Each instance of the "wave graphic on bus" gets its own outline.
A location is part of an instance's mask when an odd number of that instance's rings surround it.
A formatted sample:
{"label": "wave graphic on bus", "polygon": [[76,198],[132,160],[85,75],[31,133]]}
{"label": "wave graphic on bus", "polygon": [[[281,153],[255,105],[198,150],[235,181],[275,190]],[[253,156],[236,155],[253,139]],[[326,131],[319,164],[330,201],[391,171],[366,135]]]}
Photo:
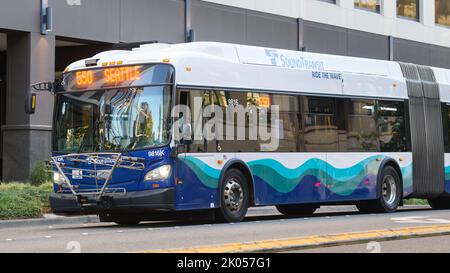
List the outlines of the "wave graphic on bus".
{"label": "wave graphic on bus", "polygon": [[[257,177],[269,185],[279,193],[289,193],[295,191],[299,184],[311,180],[311,176],[316,179],[313,184],[317,188],[324,187],[334,194],[342,196],[350,196],[357,189],[361,187],[367,188],[371,191],[375,189],[377,172],[385,156],[372,156],[348,168],[336,168],[330,164],[320,159],[315,158],[307,161],[297,168],[293,169],[288,168],[276,160],[272,159],[264,159],[247,162],[254,177]],[[221,170],[212,167],[195,157],[187,157],[183,160],[192,170],[203,184],[209,188],[217,188],[216,181],[220,178]],[[412,164],[402,168],[402,173],[405,184],[406,192],[412,183]]]}

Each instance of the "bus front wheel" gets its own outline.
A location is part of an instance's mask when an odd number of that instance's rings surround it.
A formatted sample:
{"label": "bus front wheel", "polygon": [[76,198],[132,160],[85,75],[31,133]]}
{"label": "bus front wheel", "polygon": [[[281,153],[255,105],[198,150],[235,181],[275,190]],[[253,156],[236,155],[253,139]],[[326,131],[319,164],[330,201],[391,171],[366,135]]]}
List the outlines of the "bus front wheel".
{"label": "bus front wheel", "polygon": [[396,211],[401,201],[402,196],[401,187],[401,180],[399,175],[395,169],[391,166],[386,166],[382,171],[380,178],[379,185],[379,198],[375,200],[367,201],[362,201],[357,204],[358,210],[363,213],[390,213]]}
{"label": "bus front wheel", "polygon": [[236,169],[230,169],[225,173],[221,187],[221,192],[220,196],[221,200],[220,209],[219,207],[218,212],[219,220],[223,220],[229,222],[239,222],[243,220],[248,210],[249,204],[249,189],[246,177],[240,170]]}

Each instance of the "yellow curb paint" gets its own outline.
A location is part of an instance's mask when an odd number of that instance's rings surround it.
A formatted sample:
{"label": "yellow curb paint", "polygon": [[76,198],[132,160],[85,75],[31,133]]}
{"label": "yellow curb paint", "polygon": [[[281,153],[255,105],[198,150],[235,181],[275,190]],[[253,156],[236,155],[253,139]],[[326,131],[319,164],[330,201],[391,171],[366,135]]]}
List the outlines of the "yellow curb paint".
{"label": "yellow curb paint", "polygon": [[186,248],[142,251],[138,253],[215,253],[252,252],[279,251],[285,249],[294,249],[311,248],[334,244],[336,245],[353,244],[365,241],[403,239],[414,237],[437,236],[437,235],[450,234],[450,225],[421,226],[400,228],[396,229],[376,230],[369,231],[315,236],[311,236],[273,240],[269,240],[241,243],[236,243],[213,246],[206,246]]}

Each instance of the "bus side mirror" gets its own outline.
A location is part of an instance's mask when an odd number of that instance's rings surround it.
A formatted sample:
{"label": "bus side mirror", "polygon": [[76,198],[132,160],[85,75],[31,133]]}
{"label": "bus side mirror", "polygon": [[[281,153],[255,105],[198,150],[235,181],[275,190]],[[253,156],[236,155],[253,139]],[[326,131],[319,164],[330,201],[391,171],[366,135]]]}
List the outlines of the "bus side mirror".
{"label": "bus side mirror", "polygon": [[37,101],[36,93],[32,91],[28,91],[27,93],[25,106],[25,110],[27,114],[31,115],[35,113],[36,107],[36,99]]}
{"label": "bus side mirror", "polygon": [[34,84],[31,86],[34,90],[40,92],[40,91],[44,91],[53,92],[54,91],[54,87],[55,85],[51,82],[41,82]]}
{"label": "bus side mirror", "polygon": [[53,95],[59,85],[57,83],[49,82],[40,82],[35,84],[31,85],[31,89],[27,91],[25,106],[25,112],[30,115],[35,113],[37,100],[36,93],[37,92],[47,91],[52,93]]}

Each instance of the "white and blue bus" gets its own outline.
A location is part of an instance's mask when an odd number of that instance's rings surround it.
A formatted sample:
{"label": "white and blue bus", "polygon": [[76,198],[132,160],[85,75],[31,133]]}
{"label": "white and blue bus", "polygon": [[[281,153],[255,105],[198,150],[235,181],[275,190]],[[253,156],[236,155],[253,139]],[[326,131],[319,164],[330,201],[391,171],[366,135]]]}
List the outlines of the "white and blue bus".
{"label": "white and blue bus", "polygon": [[[143,45],[136,49],[108,51],[70,65],[59,83],[35,85],[36,90],[51,89],[56,98],[54,115],[53,156],[50,163],[54,172],[55,192],[50,199],[52,211],[60,214],[83,213],[97,213],[102,221],[112,221],[121,224],[136,224],[156,211],[210,211],[223,220],[237,222],[243,220],[250,206],[276,206],[281,213],[290,216],[310,215],[322,205],[354,204],[363,212],[394,212],[406,198],[425,198],[436,209],[450,208],[450,70],[403,63],[211,42],[197,42],[176,45],[155,44]],[[231,117],[218,117],[227,112],[231,106],[246,110]],[[262,120],[271,125],[270,129],[261,131]],[[206,138],[204,132],[209,128],[216,138]],[[236,132],[234,139],[224,134]],[[179,110],[189,108],[189,113]]]}

